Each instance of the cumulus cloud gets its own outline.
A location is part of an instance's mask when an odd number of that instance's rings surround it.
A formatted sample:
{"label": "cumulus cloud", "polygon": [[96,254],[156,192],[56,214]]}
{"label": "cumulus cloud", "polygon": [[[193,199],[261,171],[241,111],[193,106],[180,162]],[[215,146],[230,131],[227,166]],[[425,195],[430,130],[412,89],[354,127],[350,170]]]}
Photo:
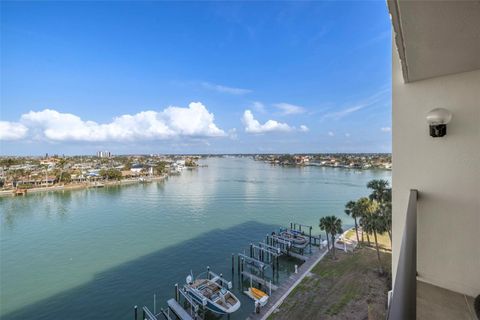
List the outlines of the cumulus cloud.
{"label": "cumulus cloud", "polygon": [[285,103],[278,103],[273,105],[275,106],[275,107],[281,110],[283,115],[288,115],[304,113],[306,111],[303,107],[296,105]]}
{"label": "cumulus cloud", "polygon": [[382,127],[380,130],[383,132],[391,132],[391,127]]}
{"label": "cumulus cloud", "polygon": [[207,82],[202,82],[201,84],[204,88],[222,93],[225,93],[235,95],[243,95],[252,92],[252,90],[248,89],[239,88],[226,86]]}
{"label": "cumulus cloud", "polygon": [[305,125],[300,125],[300,126],[299,130],[303,132],[308,132],[309,130],[309,128]]}
{"label": "cumulus cloud", "polygon": [[14,122],[4,121],[0,121],[0,140],[18,140],[23,138],[27,135],[28,129],[28,128],[20,123]]}
{"label": "cumulus cloud", "polygon": [[33,138],[55,141],[81,141],[92,142],[117,141],[158,140],[175,137],[222,137],[228,135],[214,123],[214,117],[201,102],[193,102],[186,108],[171,106],[159,112],[155,111],[145,111],[132,115],[127,114],[116,117],[111,122],[102,124],[94,121],[84,120],[75,114],[63,113],[50,109],[46,109],[38,112],[32,111],[21,116],[20,124],[25,130],[22,138],[26,136],[27,129]]}
{"label": "cumulus cloud", "polygon": [[277,121],[273,120],[269,120],[263,124],[256,120],[250,110],[245,110],[242,120],[245,126],[245,131],[249,133],[255,133],[278,132],[288,132],[294,130],[294,128],[285,123],[281,123]]}

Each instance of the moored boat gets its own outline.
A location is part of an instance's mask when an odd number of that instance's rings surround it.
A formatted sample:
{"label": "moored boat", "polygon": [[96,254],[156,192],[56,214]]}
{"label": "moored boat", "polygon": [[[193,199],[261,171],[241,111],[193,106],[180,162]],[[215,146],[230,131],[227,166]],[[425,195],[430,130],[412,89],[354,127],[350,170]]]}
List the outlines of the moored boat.
{"label": "moored boat", "polygon": [[253,287],[249,287],[248,291],[243,292],[255,301],[259,303],[262,307],[266,305],[268,301],[269,297],[266,293],[259,289]]}
{"label": "moored boat", "polygon": [[200,278],[194,279],[193,276],[189,275],[186,280],[185,290],[193,300],[213,312],[221,315],[233,313],[239,309],[241,305],[240,300],[228,290],[232,288],[232,284],[210,271],[207,274],[207,278]]}
{"label": "moored boat", "polygon": [[281,231],[279,235],[279,236],[285,240],[290,241],[293,247],[300,248],[305,248],[308,244],[308,239],[297,232],[283,231]]}

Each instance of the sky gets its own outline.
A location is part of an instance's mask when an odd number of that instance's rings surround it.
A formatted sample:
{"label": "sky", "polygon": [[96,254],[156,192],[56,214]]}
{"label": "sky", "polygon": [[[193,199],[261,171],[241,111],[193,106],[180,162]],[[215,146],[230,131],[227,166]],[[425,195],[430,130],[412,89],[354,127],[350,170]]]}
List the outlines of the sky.
{"label": "sky", "polygon": [[391,25],[385,1],[325,2],[8,2],[1,1],[0,15],[0,155],[93,154],[102,149],[117,154],[206,153],[311,153],[334,152],[391,152]]}

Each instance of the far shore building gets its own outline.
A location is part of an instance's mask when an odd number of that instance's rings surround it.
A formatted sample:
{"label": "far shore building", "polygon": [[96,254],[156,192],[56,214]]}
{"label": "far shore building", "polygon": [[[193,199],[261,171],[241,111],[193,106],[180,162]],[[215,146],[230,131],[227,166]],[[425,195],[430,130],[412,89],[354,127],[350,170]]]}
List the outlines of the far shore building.
{"label": "far shore building", "polygon": [[111,153],[108,151],[98,151],[97,153],[97,157],[102,158],[109,158],[111,157]]}

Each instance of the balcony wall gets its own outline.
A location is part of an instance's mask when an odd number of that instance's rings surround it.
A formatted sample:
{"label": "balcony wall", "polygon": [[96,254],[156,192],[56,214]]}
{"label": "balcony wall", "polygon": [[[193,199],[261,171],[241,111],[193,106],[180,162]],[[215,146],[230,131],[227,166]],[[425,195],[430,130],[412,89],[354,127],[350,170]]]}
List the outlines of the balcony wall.
{"label": "balcony wall", "polygon": [[[400,250],[401,238],[404,226],[409,190],[418,189],[419,193],[418,206],[417,267],[419,280],[471,296],[480,295],[480,93],[480,70],[440,77],[404,84],[399,58],[394,45],[392,66],[393,158],[393,263],[395,273]],[[429,136],[428,127],[425,118],[426,113],[436,107],[448,108],[453,114],[453,121],[448,125],[447,134],[444,138],[433,138]]]}

